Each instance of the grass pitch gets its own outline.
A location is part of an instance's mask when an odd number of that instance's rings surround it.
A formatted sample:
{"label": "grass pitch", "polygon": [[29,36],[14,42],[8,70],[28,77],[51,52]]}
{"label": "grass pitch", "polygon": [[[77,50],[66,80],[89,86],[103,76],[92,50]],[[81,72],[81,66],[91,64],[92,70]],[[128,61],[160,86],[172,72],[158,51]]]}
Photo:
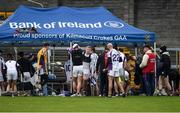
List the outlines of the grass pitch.
{"label": "grass pitch", "polygon": [[101,97],[14,97],[16,98],[8,97],[0,97],[0,112],[180,112],[180,97],[154,97],[136,96],[133,96],[124,98],[120,97],[109,98]]}

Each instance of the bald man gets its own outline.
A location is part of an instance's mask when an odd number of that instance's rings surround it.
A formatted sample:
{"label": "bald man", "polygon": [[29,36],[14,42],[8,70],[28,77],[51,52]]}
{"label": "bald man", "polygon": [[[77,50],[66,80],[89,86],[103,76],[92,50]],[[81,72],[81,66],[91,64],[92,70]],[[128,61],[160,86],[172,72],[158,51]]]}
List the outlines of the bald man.
{"label": "bald man", "polygon": [[109,49],[108,56],[108,82],[109,86],[107,87],[109,87],[108,92],[108,97],[112,97],[112,90],[113,84],[113,80],[115,80],[116,85],[117,83],[118,88],[122,93],[123,95],[121,96],[125,97],[124,89],[123,88],[119,78],[120,76],[119,62],[122,62],[122,59],[118,51],[114,49],[112,43],[108,43],[107,45],[108,51]]}

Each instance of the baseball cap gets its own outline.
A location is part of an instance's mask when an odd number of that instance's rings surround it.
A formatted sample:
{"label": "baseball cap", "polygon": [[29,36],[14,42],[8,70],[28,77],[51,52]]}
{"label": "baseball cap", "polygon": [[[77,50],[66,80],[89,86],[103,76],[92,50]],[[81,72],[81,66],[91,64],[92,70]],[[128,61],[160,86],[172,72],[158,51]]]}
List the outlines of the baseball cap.
{"label": "baseball cap", "polygon": [[73,44],[73,49],[77,47],[79,47],[79,45],[77,44]]}

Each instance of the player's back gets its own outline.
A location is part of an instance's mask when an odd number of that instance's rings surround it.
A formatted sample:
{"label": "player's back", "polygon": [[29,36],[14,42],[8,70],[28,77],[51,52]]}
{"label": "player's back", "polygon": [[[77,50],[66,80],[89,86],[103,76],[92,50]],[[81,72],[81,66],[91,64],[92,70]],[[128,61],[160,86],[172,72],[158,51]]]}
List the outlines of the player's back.
{"label": "player's back", "polygon": [[16,65],[17,67],[17,62],[13,60],[8,60],[6,63],[7,71],[17,71],[17,70],[16,67],[17,69]]}
{"label": "player's back", "polygon": [[113,49],[109,51],[108,56],[111,60],[111,65],[112,65],[111,69],[114,70],[119,70],[119,62],[121,58],[119,52],[117,50]]}

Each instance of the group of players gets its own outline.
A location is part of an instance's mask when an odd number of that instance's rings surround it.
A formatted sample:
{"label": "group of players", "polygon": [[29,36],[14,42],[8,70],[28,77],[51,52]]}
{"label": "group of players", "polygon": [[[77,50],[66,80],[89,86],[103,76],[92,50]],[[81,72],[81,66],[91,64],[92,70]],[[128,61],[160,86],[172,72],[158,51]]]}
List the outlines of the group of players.
{"label": "group of players", "polygon": [[[125,66],[126,60],[125,55],[121,52],[113,48],[113,44],[112,43],[108,43],[106,47],[107,53],[103,62],[106,64],[103,69],[99,70],[98,66],[97,68],[97,63],[101,63],[96,61],[98,61],[98,56],[95,52],[95,48],[90,46],[85,47],[85,51],[82,50],[78,44],[74,44],[71,50],[70,51],[72,59],[73,69],[73,95],[70,96],[78,96],[87,95],[88,89],[87,85],[89,81],[92,82],[92,78],[95,79],[96,82],[99,76],[99,71],[107,72],[107,73],[108,88],[104,90],[108,90],[108,94],[105,96],[112,97],[113,91],[114,88],[119,95],[120,92],[121,94],[121,96],[125,97],[126,95],[125,90],[123,86],[123,82],[121,80],[120,76],[128,76],[128,75],[125,70]],[[98,83],[94,83],[96,84],[96,89],[98,92]],[[103,94],[99,94],[99,96],[103,96]]]}
{"label": "group of players", "polygon": [[[85,96],[89,94],[89,90],[91,94],[95,93],[97,93],[93,95],[106,96],[111,97],[115,91],[116,94],[116,96],[121,93],[121,94],[124,98],[126,95],[125,90],[123,86],[123,82],[121,80],[120,76],[128,76],[128,75],[124,68],[125,68],[126,59],[124,54],[116,49],[114,49],[112,44],[108,43],[105,49],[106,53],[106,54],[102,61],[98,60],[98,56],[95,52],[95,48],[90,46],[86,46],[85,51],[82,50],[78,44],[74,44],[71,50],[69,51],[72,59],[73,69],[73,94],[70,96],[80,96],[84,95]],[[29,67],[28,66],[26,62],[25,65],[21,65],[19,66],[19,62],[16,62],[13,58],[12,54],[8,54],[8,61],[5,63],[3,58],[1,57],[1,71],[0,79],[1,87],[0,89],[5,90],[3,84],[2,86],[3,80],[3,75],[2,70],[6,67],[7,73],[6,71],[7,75],[8,82],[7,91],[11,91],[16,92],[17,90],[16,85],[16,81],[18,77],[18,67]],[[43,51],[45,48],[45,54],[49,45],[45,46],[38,52],[38,63],[36,64],[42,65],[37,69],[41,71],[43,68],[45,73],[46,71],[43,65],[46,64],[46,60],[47,58]],[[99,76],[104,76],[102,77],[108,81],[103,85],[108,85],[102,89],[101,85],[102,85],[99,81]],[[99,67],[101,62],[104,62],[104,67],[102,68]],[[102,72],[107,74],[101,75]],[[99,91],[99,83],[100,85],[100,94]],[[24,72],[30,72],[30,70],[28,70]],[[89,86],[93,86],[92,88],[90,87],[89,89]]]}

